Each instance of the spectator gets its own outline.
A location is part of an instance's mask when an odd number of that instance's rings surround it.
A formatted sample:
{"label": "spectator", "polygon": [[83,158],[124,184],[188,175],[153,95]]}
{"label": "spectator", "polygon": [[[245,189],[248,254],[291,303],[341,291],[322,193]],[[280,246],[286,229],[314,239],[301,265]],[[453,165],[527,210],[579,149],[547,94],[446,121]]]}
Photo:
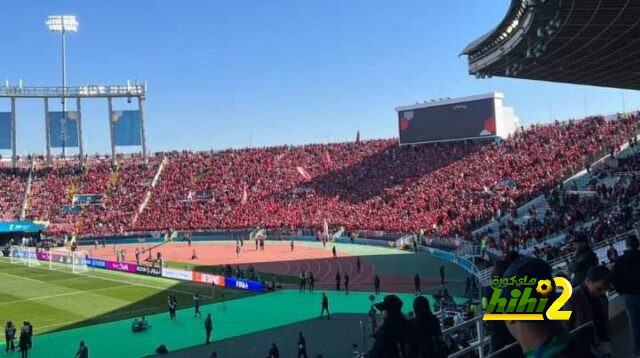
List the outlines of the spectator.
{"label": "spectator", "polygon": [[563,310],[572,312],[569,320],[563,322],[568,330],[573,330],[589,322],[593,322],[595,332],[594,336],[588,337],[588,341],[595,341],[596,345],[602,350],[604,349],[606,354],[610,354],[610,340],[607,329],[609,320],[608,311],[608,301],[605,294],[611,283],[612,273],[606,266],[599,265],[597,266],[592,266],[587,272],[585,281],[578,287],[573,289],[572,295]]}
{"label": "spectator", "polygon": [[[507,320],[505,322],[508,330],[518,342],[527,357],[554,357],[558,358],[579,357],[593,357],[588,346],[578,344],[562,326],[560,322],[548,320],[542,321],[527,321]],[[552,270],[548,263],[536,258],[521,258],[512,263],[505,273],[505,277],[535,277],[539,280],[553,280]],[[510,289],[516,289],[512,286],[508,286],[503,292],[503,297],[510,297]],[[542,297],[534,290],[529,297],[538,299]],[[551,302],[556,297],[553,292],[548,297]]]}
{"label": "spectator", "polygon": [[406,356],[406,347],[410,333],[409,323],[401,312],[402,306],[402,302],[396,295],[388,295],[384,297],[383,301],[374,305],[376,309],[382,312],[383,322],[379,329],[373,334],[374,344],[372,348],[368,353],[368,357],[373,358],[398,358],[402,356]]}
{"label": "spectator", "polygon": [[613,245],[613,243],[612,243],[607,250],[607,256],[608,260],[610,263],[614,263],[617,260],[618,256],[619,256],[617,251]]}
{"label": "spectator", "polygon": [[413,306],[413,311],[416,317],[410,321],[410,325],[412,332],[412,337],[409,344],[409,351],[408,357],[413,358],[423,358],[432,357],[434,358],[447,357],[448,353],[443,339],[439,320],[433,315],[430,309],[428,300],[423,296],[419,296],[414,299]]}
{"label": "spectator", "polygon": [[613,271],[613,281],[617,292],[622,295],[628,320],[632,335],[634,346],[633,352],[635,356],[640,356],[640,277],[637,272],[640,272],[640,254],[638,238],[634,235],[630,235],[626,240],[627,250],[618,259],[615,263]]}
{"label": "spectator", "polygon": [[598,259],[596,255],[589,246],[588,241],[585,237],[580,236],[573,241],[576,252],[574,259],[569,265],[569,269],[573,274],[572,285],[577,286],[581,285],[584,281],[587,270],[593,266],[598,265]]}

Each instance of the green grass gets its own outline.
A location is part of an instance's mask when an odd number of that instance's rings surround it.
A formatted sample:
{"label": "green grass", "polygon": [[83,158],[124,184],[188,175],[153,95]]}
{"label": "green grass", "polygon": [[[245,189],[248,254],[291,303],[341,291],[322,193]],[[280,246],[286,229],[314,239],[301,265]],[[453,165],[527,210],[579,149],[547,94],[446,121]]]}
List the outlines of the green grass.
{"label": "green grass", "polygon": [[[219,269],[220,265],[201,265],[193,264],[177,261],[166,261],[165,266],[169,268],[188,270],[196,271],[205,273],[209,273],[220,274]],[[283,284],[299,284],[299,278],[294,276],[284,275],[265,272],[256,272],[259,274],[262,281],[267,281],[271,279],[271,278],[275,278],[278,283]],[[246,269],[246,264],[242,267]],[[235,270],[235,266],[231,267]]]}
{"label": "green grass", "polygon": [[[20,325],[24,321],[30,321],[38,334],[131,318],[142,315],[149,315],[166,311],[167,294],[176,296],[179,308],[192,307],[192,295],[197,292],[203,297],[203,303],[209,303],[220,301],[223,293],[226,300],[230,300],[251,294],[239,290],[221,289],[199,284],[95,269],[82,274],[75,274],[47,269],[49,264],[45,263],[38,267],[28,267],[18,264],[12,264],[3,259],[0,263],[0,316],[4,322],[10,320]],[[4,341],[4,329],[0,333],[1,340]]]}

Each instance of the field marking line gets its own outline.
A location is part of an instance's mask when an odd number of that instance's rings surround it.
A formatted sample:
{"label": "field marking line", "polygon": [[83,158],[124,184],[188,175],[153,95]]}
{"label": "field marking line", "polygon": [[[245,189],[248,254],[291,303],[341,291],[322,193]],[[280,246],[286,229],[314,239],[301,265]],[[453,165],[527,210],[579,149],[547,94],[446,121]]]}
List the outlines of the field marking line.
{"label": "field marking line", "polygon": [[122,285],[118,286],[106,287],[102,288],[85,290],[77,290],[73,292],[69,292],[58,294],[41,296],[32,298],[28,298],[17,300],[10,301],[6,302],[0,302],[0,306],[5,305],[23,302],[30,301],[35,301],[52,298],[68,296],[100,291],[124,287],[128,287],[128,285]]}
{"label": "field marking line", "polygon": [[[193,295],[193,292],[186,291],[174,289],[167,287],[155,286],[136,282],[132,282],[125,280],[118,280],[118,279],[102,277],[88,274],[87,273],[74,274],[79,276],[78,277],[84,276],[102,280],[123,283],[130,285],[155,289],[161,291],[169,291],[187,295]],[[31,281],[40,283],[44,282],[47,283],[47,281],[34,279],[0,272],[2,274],[17,277]],[[51,270],[45,268],[37,267],[28,267],[31,269],[37,269],[41,270],[50,271],[62,272],[63,271]],[[205,298],[214,298],[213,296],[202,294],[201,296]],[[173,281],[177,283],[184,281]],[[75,275],[70,273],[64,272],[64,273]]]}
{"label": "field marking line", "polygon": [[17,275],[7,273],[3,272],[0,272],[0,275],[10,276],[11,277],[15,277],[29,281],[35,282],[39,284],[40,284],[45,281],[43,281],[30,278]]}

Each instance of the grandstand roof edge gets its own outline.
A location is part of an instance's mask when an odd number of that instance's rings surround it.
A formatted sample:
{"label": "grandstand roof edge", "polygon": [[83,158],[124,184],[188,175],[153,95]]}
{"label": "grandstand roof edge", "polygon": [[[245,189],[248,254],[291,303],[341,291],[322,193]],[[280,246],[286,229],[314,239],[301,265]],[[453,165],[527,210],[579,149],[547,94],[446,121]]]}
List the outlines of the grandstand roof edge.
{"label": "grandstand roof edge", "polygon": [[491,93],[455,98],[431,102],[425,102],[417,103],[413,105],[406,105],[395,107],[396,112],[417,109],[426,108],[459,103],[467,102],[485,99],[491,98],[502,99],[504,98],[504,94],[500,92],[491,92]]}

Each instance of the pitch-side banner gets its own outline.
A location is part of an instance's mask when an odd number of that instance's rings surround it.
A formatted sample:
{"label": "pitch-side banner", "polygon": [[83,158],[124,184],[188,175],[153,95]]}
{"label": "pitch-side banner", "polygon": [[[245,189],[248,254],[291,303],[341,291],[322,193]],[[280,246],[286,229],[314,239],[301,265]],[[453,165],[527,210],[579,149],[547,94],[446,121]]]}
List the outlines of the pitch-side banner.
{"label": "pitch-side banner", "polygon": [[179,270],[177,269],[163,268],[162,271],[162,277],[172,278],[181,280],[192,281],[193,277],[193,275],[192,271]]}
{"label": "pitch-side banner", "polygon": [[197,272],[193,272],[193,281],[211,285],[213,285],[221,287],[225,287],[225,277],[223,276],[204,273]]}

